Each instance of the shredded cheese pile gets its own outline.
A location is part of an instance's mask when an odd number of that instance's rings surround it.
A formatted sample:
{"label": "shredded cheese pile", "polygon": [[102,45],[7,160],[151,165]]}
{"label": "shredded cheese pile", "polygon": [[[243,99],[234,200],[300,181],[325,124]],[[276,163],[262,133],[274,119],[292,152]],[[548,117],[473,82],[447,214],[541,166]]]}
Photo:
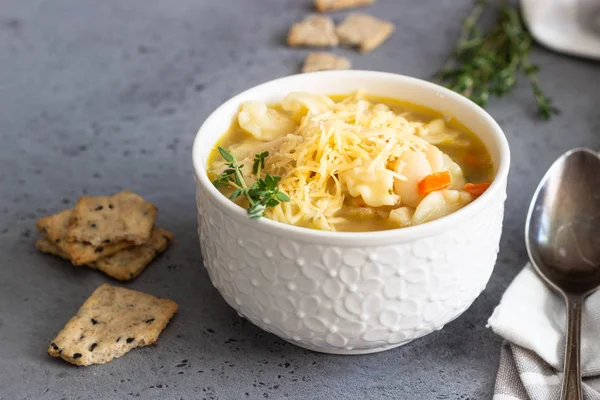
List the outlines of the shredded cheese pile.
{"label": "shredded cheese pile", "polygon": [[[410,121],[401,114],[394,113],[388,106],[367,101],[358,93],[336,103],[327,97],[305,93],[292,93],[283,101],[282,108],[288,112],[287,117],[295,121],[297,126],[294,131],[273,135],[273,125],[265,121],[269,129],[269,140],[249,140],[231,146],[230,150],[244,166],[244,175],[252,180],[250,168],[254,154],[269,151],[263,172],[282,177],[278,187],[290,197],[291,201],[266,210],[265,216],[276,221],[325,230],[335,230],[335,223],[339,221],[339,213],[347,196],[361,197],[368,206],[393,206],[399,202],[399,197],[392,190],[394,179],[406,180],[402,173],[402,167],[393,168],[394,163],[406,150],[424,151],[430,143],[419,137],[426,128],[422,122]],[[246,121],[253,115],[282,119],[287,114],[269,109],[269,114],[252,114],[252,110],[246,111],[242,107],[243,117]],[[260,121],[253,121],[254,126],[260,126]],[[287,126],[289,121],[284,121],[283,125]]]}

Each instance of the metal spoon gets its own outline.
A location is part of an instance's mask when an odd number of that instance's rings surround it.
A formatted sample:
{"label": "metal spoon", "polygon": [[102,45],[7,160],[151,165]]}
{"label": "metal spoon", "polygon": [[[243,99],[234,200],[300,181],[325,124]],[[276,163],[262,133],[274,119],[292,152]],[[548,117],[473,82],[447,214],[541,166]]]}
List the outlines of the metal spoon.
{"label": "metal spoon", "polygon": [[566,341],[561,400],[582,400],[580,364],[580,337],[583,302],[585,298],[600,287],[600,158],[598,154],[588,149],[574,149],[564,154],[552,165],[538,186],[529,209],[525,233],[527,250],[532,263],[536,270],[549,285],[564,297],[567,309],[567,320]]}

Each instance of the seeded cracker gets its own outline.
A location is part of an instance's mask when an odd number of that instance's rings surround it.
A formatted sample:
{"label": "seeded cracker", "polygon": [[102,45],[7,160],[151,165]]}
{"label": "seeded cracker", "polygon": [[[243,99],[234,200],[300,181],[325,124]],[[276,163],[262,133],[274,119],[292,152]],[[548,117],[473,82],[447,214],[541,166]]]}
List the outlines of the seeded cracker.
{"label": "seeded cracker", "polygon": [[97,246],[103,244],[107,240],[113,242],[123,240],[131,241],[137,244],[143,244],[148,240],[156,217],[156,207],[131,191],[123,191],[110,197],[81,197],[73,211],[72,218],[68,233],[67,238],[74,241],[87,242]]}
{"label": "seeded cracker", "polygon": [[48,239],[59,248],[66,257],[63,257],[71,260],[74,265],[83,265],[97,260],[103,257],[111,255],[134,245],[134,243],[125,241],[119,241],[112,243],[104,243],[98,246],[95,246],[88,243],[74,242],[66,239],[68,228],[72,214],[72,210],[65,210],[61,212],[38,220],[36,224],[38,231],[46,235]]}
{"label": "seeded cracker", "polygon": [[358,7],[365,6],[372,4],[376,0],[314,0],[314,3],[317,10],[322,11],[340,10],[342,9]]}
{"label": "seeded cracker", "polygon": [[353,13],[348,16],[337,28],[337,33],[341,42],[347,44],[354,46],[359,46],[360,52],[365,53],[370,51],[381,45],[394,31],[394,25],[390,23],[365,14]]}
{"label": "seeded cracker", "polygon": [[303,73],[310,72],[328,70],[339,70],[350,69],[351,65],[350,61],[346,58],[337,56],[329,53],[321,52],[315,53],[310,53],[305,60],[302,70]]}
{"label": "seeded cracker", "polygon": [[[172,233],[160,228],[153,228],[150,240],[145,244],[129,248],[107,257],[102,258],[94,262],[87,263],[89,267],[96,269],[117,280],[125,281],[133,279],[142,273],[147,266],[159,255],[165,251],[173,237]],[[69,255],[64,252],[47,237],[42,237],[36,243],[36,248],[42,252],[58,256],[66,259],[70,259]]]}
{"label": "seeded cracker", "polygon": [[48,237],[44,236],[36,241],[35,246],[38,250],[44,253],[55,255],[63,258],[67,260],[71,260],[70,259],[69,255],[65,253],[62,249],[52,242]]}
{"label": "seeded cracker", "polygon": [[153,344],[178,309],[177,304],[169,299],[160,299],[144,293],[119,287],[104,284],[96,289],[51,343],[47,352],[54,357],[59,357],[72,364],[83,366],[106,363],[121,356],[133,348]]}
{"label": "seeded cracker", "polygon": [[335,25],[333,21],[330,17],[322,15],[310,15],[300,22],[294,24],[289,30],[287,40],[289,46],[333,47],[338,45],[339,41],[335,31]]}
{"label": "seeded cracker", "polygon": [[100,259],[95,262],[90,264],[90,267],[94,268],[118,280],[125,281],[133,279],[143,272],[146,266],[152,262],[155,258],[166,250],[173,237],[172,233],[163,229],[157,228],[153,228],[149,242],[143,245],[136,246],[120,252],[112,256]]}

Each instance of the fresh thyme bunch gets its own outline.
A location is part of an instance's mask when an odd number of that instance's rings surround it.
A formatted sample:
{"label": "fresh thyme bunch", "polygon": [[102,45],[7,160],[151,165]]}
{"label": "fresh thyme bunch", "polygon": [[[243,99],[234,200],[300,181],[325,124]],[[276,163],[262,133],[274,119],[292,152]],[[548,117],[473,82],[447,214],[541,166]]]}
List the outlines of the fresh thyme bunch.
{"label": "fresh thyme bunch", "polygon": [[492,6],[485,0],[476,0],[474,8],[464,21],[462,31],[451,57],[436,75],[434,79],[448,88],[461,94],[483,107],[486,105],[490,96],[503,96],[515,87],[518,73],[522,71],[529,79],[537,103],[539,118],[546,120],[559,111],[553,105],[551,99],[544,94],[539,84],[537,75],[538,67],[530,62],[529,55],[532,39],[525,27],[517,8],[503,0],[499,0],[495,5],[497,15],[496,20],[486,33],[476,25],[485,8]]}

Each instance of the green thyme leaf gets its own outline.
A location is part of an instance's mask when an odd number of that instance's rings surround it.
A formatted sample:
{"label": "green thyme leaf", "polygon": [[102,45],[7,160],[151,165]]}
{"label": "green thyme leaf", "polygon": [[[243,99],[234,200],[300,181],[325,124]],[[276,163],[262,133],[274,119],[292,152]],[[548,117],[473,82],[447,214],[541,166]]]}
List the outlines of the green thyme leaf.
{"label": "green thyme leaf", "polygon": [[284,202],[289,202],[290,200],[289,196],[285,193],[278,190],[276,196],[279,201]]}
{"label": "green thyme leaf", "polygon": [[236,199],[244,193],[242,190],[238,189],[237,189],[228,197],[232,200]]}
{"label": "green thyme leaf", "polygon": [[260,169],[264,169],[265,163],[265,158],[269,155],[268,151],[265,151],[264,153],[258,154],[255,155],[253,165],[253,172],[258,175],[260,174]]}
{"label": "green thyme leaf", "polygon": [[253,206],[249,207],[247,211],[248,211],[249,217],[252,219],[260,218],[263,214],[265,209],[266,209],[266,205],[259,203],[258,203]]}
{"label": "green thyme leaf", "polygon": [[235,161],[235,159],[233,155],[223,148],[219,146],[218,149],[219,152],[225,161],[231,163]]}

